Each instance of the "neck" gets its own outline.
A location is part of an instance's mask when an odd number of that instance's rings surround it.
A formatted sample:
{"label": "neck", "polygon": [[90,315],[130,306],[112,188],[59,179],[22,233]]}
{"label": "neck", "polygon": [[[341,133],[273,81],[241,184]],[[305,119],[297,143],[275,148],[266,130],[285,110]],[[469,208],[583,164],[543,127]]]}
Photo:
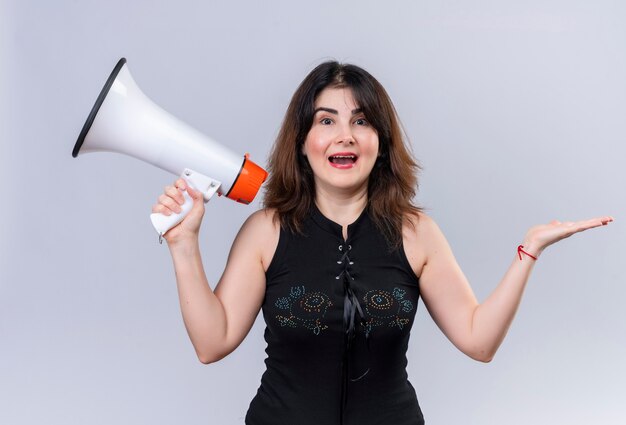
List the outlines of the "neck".
{"label": "neck", "polygon": [[321,189],[317,189],[315,202],[321,213],[329,219],[343,226],[345,231],[348,225],[355,222],[367,205],[368,200],[367,193],[367,188],[356,193],[344,194],[330,193]]}

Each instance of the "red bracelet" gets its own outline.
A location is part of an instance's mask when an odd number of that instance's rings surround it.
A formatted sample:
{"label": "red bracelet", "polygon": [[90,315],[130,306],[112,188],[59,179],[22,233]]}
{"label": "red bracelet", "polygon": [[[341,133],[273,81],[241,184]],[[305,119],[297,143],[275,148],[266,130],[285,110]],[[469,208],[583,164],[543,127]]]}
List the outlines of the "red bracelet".
{"label": "red bracelet", "polygon": [[528,256],[534,260],[538,260],[536,259],[538,258],[529,253],[523,250],[523,245],[519,245],[517,249],[518,255],[521,262],[522,258],[522,253]]}

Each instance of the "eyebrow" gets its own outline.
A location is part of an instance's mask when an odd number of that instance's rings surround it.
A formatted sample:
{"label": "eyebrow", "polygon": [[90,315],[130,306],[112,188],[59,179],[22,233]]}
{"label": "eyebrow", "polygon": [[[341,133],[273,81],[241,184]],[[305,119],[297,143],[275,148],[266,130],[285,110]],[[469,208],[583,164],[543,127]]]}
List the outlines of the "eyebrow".
{"label": "eyebrow", "polygon": [[[338,111],[334,109],[330,108],[322,107],[318,108],[314,110],[314,115],[318,113],[316,112],[323,111],[336,115],[338,115]],[[354,115],[363,112],[362,108],[352,109],[351,114]]]}

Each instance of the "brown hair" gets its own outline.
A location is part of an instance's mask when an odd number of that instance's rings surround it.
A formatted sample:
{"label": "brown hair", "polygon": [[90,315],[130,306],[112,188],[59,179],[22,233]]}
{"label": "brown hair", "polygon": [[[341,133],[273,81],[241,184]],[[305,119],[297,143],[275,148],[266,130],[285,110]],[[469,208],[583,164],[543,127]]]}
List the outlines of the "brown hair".
{"label": "brown hair", "polygon": [[293,95],[277,138],[272,149],[268,163],[269,178],[265,187],[264,207],[276,209],[282,227],[300,233],[304,222],[315,202],[315,186],[313,172],[306,158],[302,153],[302,146],[313,123],[315,99],[326,88],[350,88],[358,107],[362,109],[365,117],[377,132],[379,140],[379,156],[369,177],[368,184],[368,207],[371,218],[392,246],[400,246],[402,239],[402,227],[405,217],[412,216],[416,218],[420,209],[411,202],[418,187],[417,174],[419,167],[409,151],[394,106],[382,85],[366,71],[357,66],[330,61],[321,64],[310,72]]}

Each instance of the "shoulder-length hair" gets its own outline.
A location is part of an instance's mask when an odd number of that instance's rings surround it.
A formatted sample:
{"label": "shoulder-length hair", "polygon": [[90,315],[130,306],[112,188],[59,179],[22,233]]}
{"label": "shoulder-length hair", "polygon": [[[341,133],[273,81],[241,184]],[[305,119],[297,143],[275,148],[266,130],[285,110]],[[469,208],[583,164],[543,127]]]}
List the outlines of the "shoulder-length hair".
{"label": "shoulder-length hair", "polygon": [[417,174],[419,167],[409,151],[396,111],[385,89],[373,76],[358,66],[330,61],[321,64],[310,72],[293,95],[280,130],[271,152],[268,164],[269,178],[265,188],[264,207],[275,209],[282,227],[301,234],[304,220],[308,217],[315,201],[315,185],[313,172],[301,149],[313,123],[316,97],[326,88],[350,88],[358,107],[363,111],[365,117],[377,132],[379,140],[379,155],[368,180],[368,206],[370,217],[392,246],[398,247],[402,241],[402,226],[406,218],[411,224],[420,210],[412,201],[418,187]]}

